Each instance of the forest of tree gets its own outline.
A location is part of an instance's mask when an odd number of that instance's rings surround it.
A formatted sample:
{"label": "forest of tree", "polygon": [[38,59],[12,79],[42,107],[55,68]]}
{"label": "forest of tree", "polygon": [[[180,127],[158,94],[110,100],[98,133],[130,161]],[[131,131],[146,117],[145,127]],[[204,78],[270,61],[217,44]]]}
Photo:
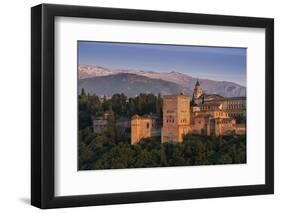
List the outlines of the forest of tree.
{"label": "forest of tree", "polygon": [[121,94],[117,93],[113,95],[109,100],[104,96],[102,102],[99,97],[95,95],[86,94],[83,88],[79,97],[79,131],[87,127],[91,127],[92,123],[92,117],[102,115],[104,112],[109,111],[113,114],[116,119],[119,117],[126,117],[130,118],[132,116],[136,114],[141,115],[153,113],[158,113],[156,114],[162,115],[162,103],[163,101],[161,95],[156,96],[153,94],[140,94],[139,96],[127,98],[122,92]]}
{"label": "forest of tree", "polygon": [[[130,145],[130,139],[128,136],[120,135],[116,129],[115,122],[117,117],[130,117],[135,114],[143,115],[150,113],[155,113],[162,114],[162,99],[160,95],[156,96],[152,94],[140,94],[138,97],[128,98],[123,94],[115,94],[109,99],[103,98],[102,102],[98,96],[86,94],[83,89],[79,97],[79,122],[78,155],[79,157],[78,170],[107,169],[136,168],[158,167],[177,166],[201,165],[232,164],[246,163],[246,135],[240,136],[235,135],[216,137],[213,136],[185,135],[183,143],[175,144],[169,143],[161,144],[159,137],[143,139],[138,145]],[[104,133],[97,134],[93,133],[92,122],[92,116],[97,116],[101,115],[106,111],[111,111],[113,115],[108,121],[108,126]]]}

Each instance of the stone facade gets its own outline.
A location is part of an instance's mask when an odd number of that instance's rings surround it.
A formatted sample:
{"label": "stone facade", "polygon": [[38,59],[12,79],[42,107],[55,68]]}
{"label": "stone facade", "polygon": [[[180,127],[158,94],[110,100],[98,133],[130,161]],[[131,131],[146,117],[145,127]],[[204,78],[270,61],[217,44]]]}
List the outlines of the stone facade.
{"label": "stone facade", "polygon": [[113,112],[108,111],[104,112],[101,116],[93,117],[92,116],[93,132],[96,133],[102,133],[106,131],[107,129],[109,116],[110,118],[113,114],[111,113]]}
{"label": "stone facade", "polygon": [[101,133],[107,130],[108,121],[107,118],[106,118],[102,116],[98,116],[100,117],[93,118],[92,122],[93,124],[93,132],[96,133]]}
{"label": "stone facade", "polygon": [[221,104],[221,110],[223,110],[229,113],[229,116],[233,117],[240,116],[246,116],[246,97],[223,97],[219,95],[215,94],[205,94],[202,89],[198,81],[197,81],[194,89],[193,100],[194,105],[195,105],[199,106],[201,110],[208,110],[209,105],[213,104]]}
{"label": "stone facade", "polygon": [[125,117],[121,117],[116,120],[116,128],[119,135],[130,136],[131,125],[131,121],[130,119]]}
{"label": "stone facade", "polygon": [[217,109],[213,109],[208,111],[198,111],[191,113],[191,124],[190,129],[193,134],[208,135],[208,136],[213,135],[217,136],[222,135],[226,135],[235,133],[235,126],[236,122],[234,118],[229,117],[228,113],[218,108]]}
{"label": "stone facade", "polygon": [[[237,116],[246,116],[246,97],[239,97],[225,98],[216,94],[205,95],[197,80],[194,90],[192,105],[190,102],[190,97],[182,94],[178,95],[167,95],[163,97],[163,122],[161,130],[161,143],[171,142],[180,143],[183,141],[183,137],[188,133],[211,136],[210,135],[217,136],[235,134],[246,134],[246,124],[244,123],[237,124],[235,118]],[[133,116],[131,122],[131,143],[136,144],[143,138],[152,137],[153,130],[152,126],[153,120],[151,117],[147,117]],[[154,128],[154,130],[157,130],[157,135],[159,135],[159,128]]]}
{"label": "stone facade", "polygon": [[236,116],[246,116],[246,97],[232,97],[230,98],[225,98],[221,100],[222,105],[222,109],[229,113],[229,116],[235,117]]}
{"label": "stone facade", "polygon": [[205,101],[204,104],[200,104],[197,106],[199,106],[201,110],[208,110],[208,107],[211,105],[215,105],[215,104],[219,105],[219,104],[221,105],[221,109],[229,113],[229,116],[233,117],[240,116],[246,116],[246,97],[231,97],[227,98],[221,98],[209,101]]}
{"label": "stone facade", "polygon": [[197,81],[195,85],[195,86],[193,94],[193,100],[195,104],[201,104],[203,100],[202,98],[203,96],[203,91],[201,87],[200,86],[199,82]]}
{"label": "stone facade", "polygon": [[134,144],[132,145],[139,143],[141,140],[146,138],[160,136],[160,130],[158,120],[159,118],[156,116],[148,115],[142,116],[134,115],[131,119],[131,144]]}
{"label": "stone facade", "polygon": [[181,95],[171,95],[167,96],[163,96],[163,126],[161,132],[161,141],[162,143],[169,142],[182,142],[183,140],[183,136],[188,133],[190,124],[190,100],[189,96]]}

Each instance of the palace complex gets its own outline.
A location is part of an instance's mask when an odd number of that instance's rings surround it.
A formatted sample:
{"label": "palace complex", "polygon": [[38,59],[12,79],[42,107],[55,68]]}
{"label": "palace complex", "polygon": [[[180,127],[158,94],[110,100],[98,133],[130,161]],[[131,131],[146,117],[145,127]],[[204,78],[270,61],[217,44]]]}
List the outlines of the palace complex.
{"label": "palace complex", "polygon": [[[116,127],[119,133],[126,135],[131,138],[131,144],[138,144],[142,139],[152,137],[161,137],[161,143],[170,142],[179,143],[183,141],[183,136],[189,133],[200,135],[215,136],[237,134],[235,135],[246,134],[246,97],[225,97],[215,94],[205,94],[202,89],[198,81],[197,81],[194,89],[191,101],[189,96],[181,94],[177,95],[167,95],[163,96],[163,113],[161,117],[159,114],[151,114],[142,116],[134,115],[131,119],[123,117],[116,120]],[[108,123],[108,119],[111,115],[108,111],[101,116],[93,118],[93,128],[95,133],[102,133],[107,129]]]}
{"label": "palace complex", "polygon": [[182,94],[178,95],[167,95],[163,97],[163,113],[162,128],[159,124],[159,117],[150,115],[142,116],[135,115],[131,119],[131,144],[137,144],[141,139],[156,136],[161,136],[161,143],[170,142],[174,142],[179,143],[183,141],[183,136],[188,133],[211,136],[210,135],[220,136],[218,135],[242,134],[246,134],[246,122],[235,123],[237,118],[246,116],[246,97],[235,97],[227,98],[214,94],[205,94],[200,86],[199,82],[197,80],[194,90],[192,101],[190,97]]}

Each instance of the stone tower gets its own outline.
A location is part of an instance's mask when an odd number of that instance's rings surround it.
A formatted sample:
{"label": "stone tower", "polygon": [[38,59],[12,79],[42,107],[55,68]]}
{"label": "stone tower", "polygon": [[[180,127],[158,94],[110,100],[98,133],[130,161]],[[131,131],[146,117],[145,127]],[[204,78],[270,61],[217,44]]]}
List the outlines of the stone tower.
{"label": "stone tower", "polygon": [[169,95],[163,97],[163,126],[161,132],[161,141],[162,143],[169,142],[182,142],[183,140],[183,135],[187,134],[190,127],[190,100],[189,96],[181,95]]}
{"label": "stone tower", "polygon": [[203,90],[202,89],[198,81],[197,81],[194,88],[193,96],[193,100],[194,104],[195,104],[197,105],[202,103]]}
{"label": "stone tower", "polygon": [[134,115],[131,119],[131,143],[132,145],[137,144],[139,143],[141,139],[147,138],[153,136],[151,135],[152,127],[152,121],[150,117],[143,117],[136,115]]}
{"label": "stone tower", "polygon": [[194,98],[199,98],[203,93],[203,91],[198,81],[197,81],[195,85],[194,92]]}

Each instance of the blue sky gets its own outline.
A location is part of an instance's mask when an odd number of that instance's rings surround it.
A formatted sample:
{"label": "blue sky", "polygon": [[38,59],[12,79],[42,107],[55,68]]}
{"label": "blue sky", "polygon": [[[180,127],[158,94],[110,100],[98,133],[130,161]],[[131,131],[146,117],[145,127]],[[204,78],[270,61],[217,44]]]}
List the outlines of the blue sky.
{"label": "blue sky", "polygon": [[184,73],[193,77],[224,81],[231,81],[246,86],[246,48],[214,47],[171,45],[124,43],[78,41],[78,63],[97,66],[101,66],[112,69],[131,69],[152,71],[161,72],[172,72],[172,71]]}

